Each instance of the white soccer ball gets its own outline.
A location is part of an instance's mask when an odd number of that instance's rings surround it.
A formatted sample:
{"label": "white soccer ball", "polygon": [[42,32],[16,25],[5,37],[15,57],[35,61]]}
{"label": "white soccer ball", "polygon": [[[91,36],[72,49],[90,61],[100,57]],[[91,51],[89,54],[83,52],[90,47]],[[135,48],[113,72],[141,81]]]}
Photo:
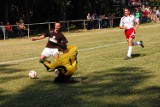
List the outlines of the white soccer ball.
{"label": "white soccer ball", "polygon": [[29,77],[32,79],[36,79],[37,77],[37,73],[33,70],[29,72]]}

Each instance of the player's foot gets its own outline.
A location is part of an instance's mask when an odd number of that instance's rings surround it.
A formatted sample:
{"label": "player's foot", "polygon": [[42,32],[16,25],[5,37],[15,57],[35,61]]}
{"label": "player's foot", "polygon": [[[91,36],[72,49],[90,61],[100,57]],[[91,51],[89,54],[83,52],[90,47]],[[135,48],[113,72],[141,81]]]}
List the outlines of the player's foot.
{"label": "player's foot", "polygon": [[47,71],[50,72],[54,72],[54,70],[49,68]]}
{"label": "player's foot", "polygon": [[44,63],[44,59],[40,59],[39,61],[40,63]]}
{"label": "player's foot", "polygon": [[76,83],[81,81],[83,79],[79,78],[71,78],[67,81],[71,83]]}
{"label": "player's foot", "polygon": [[73,81],[75,82],[79,82],[83,79],[79,78],[73,78]]}
{"label": "player's foot", "polygon": [[127,56],[123,59],[126,60],[132,59],[132,57],[129,57]]}
{"label": "player's foot", "polygon": [[144,48],[143,41],[140,41],[140,44],[142,48]]}

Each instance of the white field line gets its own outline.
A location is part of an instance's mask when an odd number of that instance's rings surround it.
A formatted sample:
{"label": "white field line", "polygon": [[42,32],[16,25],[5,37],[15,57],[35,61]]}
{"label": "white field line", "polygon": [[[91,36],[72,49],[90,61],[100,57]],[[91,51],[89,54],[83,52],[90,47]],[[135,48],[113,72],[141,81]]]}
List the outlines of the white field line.
{"label": "white field line", "polygon": [[8,61],[4,62],[0,62],[0,65],[8,64],[12,64],[15,63],[13,64],[20,62],[28,61],[38,59],[40,57],[32,57],[34,58],[30,58],[18,60]]}
{"label": "white field line", "polygon": [[[103,48],[115,45],[121,44],[125,44],[127,42],[122,42],[118,43],[112,44],[103,45],[95,47],[83,49],[77,50],[80,52],[92,50],[96,49]],[[4,62],[0,62],[0,65],[8,64],[12,64],[15,63],[13,64],[17,63],[27,61],[38,59],[40,57],[34,57],[32,58],[22,59],[18,60],[8,61]]]}
{"label": "white field line", "polygon": [[[84,51],[94,50],[95,49],[102,48],[110,46],[112,46],[113,44],[106,44],[108,45],[103,45],[95,47],[83,49],[78,50],[79,52]],[[124,44],[127,42],[122,42],[118,43],[114,43],[116,44],[113,45]]]}

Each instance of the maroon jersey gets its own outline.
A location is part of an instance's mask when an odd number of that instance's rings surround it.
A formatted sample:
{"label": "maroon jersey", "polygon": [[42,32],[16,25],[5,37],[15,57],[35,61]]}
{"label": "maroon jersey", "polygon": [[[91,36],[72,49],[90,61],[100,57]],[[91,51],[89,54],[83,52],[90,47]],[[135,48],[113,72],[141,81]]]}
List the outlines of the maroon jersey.
{"label": "maroon jersey", "polygon": [[49,37],[48,42],[46,46],[46,47],[51,48],[58,48],[58,50],[61,46],[62,45],[66,45],[67,42],[68,44],[68,42],[64,35],[60,32],[56,33],[54,31],[50,31],[43,36],[48,37]]}

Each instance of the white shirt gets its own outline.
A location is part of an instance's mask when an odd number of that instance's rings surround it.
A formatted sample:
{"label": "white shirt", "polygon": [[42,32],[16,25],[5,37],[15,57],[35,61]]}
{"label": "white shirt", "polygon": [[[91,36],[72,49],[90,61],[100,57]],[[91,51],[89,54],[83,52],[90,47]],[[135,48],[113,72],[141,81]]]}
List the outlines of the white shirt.
{"label": "white shirt", "polygon": [[126,29],[129,29],[134,27],[135,23],[139,23],[138,22],[135,17],[136,16],[131,15],[129,16],[125,17],[127,16],[125,16],[121,18],[120,25],[119,24],[120,27],[124,26],[128,28]]}

